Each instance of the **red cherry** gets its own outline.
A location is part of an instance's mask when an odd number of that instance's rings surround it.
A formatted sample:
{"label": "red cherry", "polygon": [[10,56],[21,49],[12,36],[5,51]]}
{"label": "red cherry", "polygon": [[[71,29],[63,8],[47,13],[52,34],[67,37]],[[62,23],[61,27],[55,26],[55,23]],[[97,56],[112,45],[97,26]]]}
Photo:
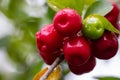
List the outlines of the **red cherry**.
{"label": "red cherry", "polygon": [[79,17],[79,15],[75,10],[71,9],[64,9],[56,13],[55,17],[54,15],[54,21],[53,19],[54,26],[56,30],[57,31],[62,35],[66,36],[70,36],[75,34],[79,32],[77,31],[80,31],[82,27],[82,19],[80,15]]}
{"label": "red cherry", "polygon": [[[120,24],[118,23],[113,24],[114,27],[120,31]],[[119,34],[115,33],[118,38]]]}
{"label": "red cherry", "polygon": [[119,9],[116,3],[112,2],[111,1],[113,8],[107,15],[104,16],[113,24],[118,22],[119,13]]}
{"label": "red cherry", "polygon": [[39,51],[39,53],[42,58],[46,64],[51,65],[55,60],[55,59],[61,55],[61,51],[56,51],[51,53]]}
{"label": "red cherry", "polygon": [[36,33],[36,38],[37,46],[40,51],[47,52],[53,52],[57,50],[59,50],[62,45],[62,36],[57,33],[52,24],[48,25],[47,25],[41,29],[41,30]]}
{"label": "red cherry", "polygon": [[100,59],[106,59],[104,60],[108,59],[113,58],[111,57],[115,56],[118,50],[118,40],[115,34],[111,32],[107,31],[106,31],[101,38],[93,42],[93,50],[94,56],[95,56]]}
{"label": "red cherry", "polygon": [[65,58],[68,63],[72,65],[81,65],[85,63],[90,57],[91,53],[91,48],[88,41],[86,40],[82,37],[72,37],[67,39],[66,39],[63,45],[63,50]]}
{"label": "red cherry", "polygon": [[90,57],[88,61],[84,64],[79,66],[74,66],[76,65],[67,64],[69,65],[69,69],[70,69],[72,73],[79,75],[85,73],[87,73],[93,70],[96,64],[96,60],[95,57],[91,56],[93,57]]}
{"label": "red cherry", "polygon": [[116,29],[120,30],[120,24],[118,23],[117,23],[113,25]]}

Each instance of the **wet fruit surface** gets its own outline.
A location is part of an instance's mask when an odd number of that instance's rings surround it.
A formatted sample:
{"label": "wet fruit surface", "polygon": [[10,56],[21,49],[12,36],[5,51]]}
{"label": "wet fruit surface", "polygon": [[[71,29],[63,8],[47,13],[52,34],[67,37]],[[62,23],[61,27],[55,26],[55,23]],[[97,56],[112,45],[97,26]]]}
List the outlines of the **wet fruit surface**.
{"label": "wet fruit surface", "polygon": [[54,28],[52,24],[48,25],[47,25],[40,30],[40,31],[36,33],[36,38],[38,49],[39,49],[46,52],[52,52],[60,49],[60,47],[62,44],[62,36],[59,35]]}
{"label": "wet fruit surface", "polygon": [[59,11],[59,13],[58,11],[54,17],[53,24],[54,22],[54,26],[57,32],[58,31],[61,35],[66,36],[70,36],[75,34],[78,33],[78,30],[79,32],[82,27],[82,19],[80,15],[79,17],[79,15],[75,10],[71,9],[67,8],[69,9],[64,9]]}
{"label": "wet fruit surface", "polygon": [[65,41],[63,46],[63,50],[66,61],[70,64],[75,65],[79,65],[83,64],[90,58],[91,54],[91,48],[87,40],[86,40],[82,37],[73,37],[75,38],[70,38]]}
{"label": "wet fruit surface", "polygon": [[95,57],[91,56],[89,60],[84,64],[79,66],[75,66],[75,65],[68,64],[71,71],[73,73],[78,75],[82,74],[87,73],[93,70],[96,64],[96,60]]}
{"label": "wet fruit surface", "polygon": [[114,57],[118,50],[118,40],[115,34],[108,31],[106,31],[101,38],[93,42],[93,50],[94,56],[95,56],[100,59],[109,59],[113,57],[113,55]]}

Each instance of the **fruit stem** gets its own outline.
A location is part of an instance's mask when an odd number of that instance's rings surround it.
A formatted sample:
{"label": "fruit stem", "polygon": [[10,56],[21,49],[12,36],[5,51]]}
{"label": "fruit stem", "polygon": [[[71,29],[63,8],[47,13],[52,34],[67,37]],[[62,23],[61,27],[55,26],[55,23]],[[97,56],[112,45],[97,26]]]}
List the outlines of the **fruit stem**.
{"label": "fruit stem", "polygon": [[61,63],[64,59],[63,53],[62,55],[61,55],[57,58],[56,59],[53,63],[48,69],[47,72],[38,80],[46,80],[47,78],[57,65]]}

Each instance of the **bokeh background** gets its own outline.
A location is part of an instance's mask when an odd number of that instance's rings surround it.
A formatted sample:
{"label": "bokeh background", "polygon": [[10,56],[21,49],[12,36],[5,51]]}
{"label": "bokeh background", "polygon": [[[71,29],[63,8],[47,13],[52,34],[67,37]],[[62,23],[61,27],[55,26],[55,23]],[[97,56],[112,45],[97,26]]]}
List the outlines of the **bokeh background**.
{"label": "bokeh background", "polygon": [[[35,37],[35,33],[43,26],[52,22],[53,17],[55,13],[51,8],[47,5],[46,0],[0,0],[0,80],[32,80],[32,79],[36,73],[40,71],[44,66],[47,66],[38,54],[36,46]],[[62,63],[63,73],[61,80],[98,80],[94,78],[97,77],[102,77],[106,76],[119,77],[120,79],[120,48],[116,56],[109,60],[104,61],[102,60],[98,60],[97,58],[97,63],[95,69],[89,73],[88,73],[81,75],[74,75],[73,73],[69,72],[69,70],[66,64]],[[120,0],[114,0],[118,5],[119,7],[120,5]],[[120,44],[120,37],[119,39],[119,46]]]}

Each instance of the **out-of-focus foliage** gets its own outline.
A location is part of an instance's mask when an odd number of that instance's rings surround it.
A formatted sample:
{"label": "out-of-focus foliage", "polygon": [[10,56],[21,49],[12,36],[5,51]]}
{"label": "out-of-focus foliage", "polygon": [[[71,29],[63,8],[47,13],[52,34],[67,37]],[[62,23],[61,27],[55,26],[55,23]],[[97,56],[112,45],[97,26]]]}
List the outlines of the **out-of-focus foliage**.
{"label": "out-of-focus foliage", "polygon": [[109,76],[107,77],[96,77],[96,79],[101,80],[120,80],[120,78],[115,77],[111,76],[112,77]]}
{"label": "out-of-focus foliage", "polygon": [[28,10],[30,6],[35,7],[37,6],[30,5],[26,2],[29,0],[0,0],[0,12],[6,16],[8,20],[10,20],[14,26],[14,30],[12,35],[8,35],[1,38],[0,39],[0,48],[5,48],[7,55],[13,64],[13,65],[17,71],[13,73],[1,72],[0,73],[0,80],[32,80],[33,76],[38,72],[40,71],[43,65],[43,61],[42,60],[38,54],[36,46],[35,33],[39,30],[41,26],[50,22],[51,22],[52,19],[55,12],[53,11],[45,4],[42,5],[37,7],[40,11],[42,6],[42,8],[45,8],[46,12],[47,13],[43,14],[43,17],[39,16],[36,17],[36,16],[29,15],[29,12],[27,12],[27,8]]}

